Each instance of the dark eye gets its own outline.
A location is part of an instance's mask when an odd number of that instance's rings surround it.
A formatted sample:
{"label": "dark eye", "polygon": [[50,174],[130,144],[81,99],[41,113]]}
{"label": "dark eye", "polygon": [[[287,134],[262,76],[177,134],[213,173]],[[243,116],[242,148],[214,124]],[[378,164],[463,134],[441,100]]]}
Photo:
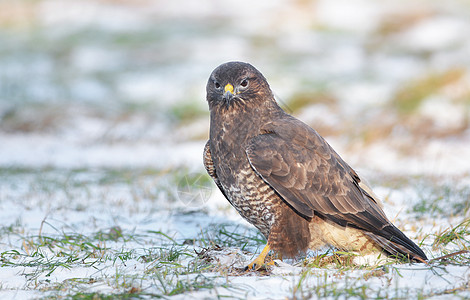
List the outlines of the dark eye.
{"label": "dark eye", "polygon": [[246,88],[247,87],[249,83],[247,79],[244,79],[240,84],[241,87]]}
{"label": "dark eye", "polygon": [[214,85],[216,89],[220,89],[221,85],[216,81],[215,80]]}

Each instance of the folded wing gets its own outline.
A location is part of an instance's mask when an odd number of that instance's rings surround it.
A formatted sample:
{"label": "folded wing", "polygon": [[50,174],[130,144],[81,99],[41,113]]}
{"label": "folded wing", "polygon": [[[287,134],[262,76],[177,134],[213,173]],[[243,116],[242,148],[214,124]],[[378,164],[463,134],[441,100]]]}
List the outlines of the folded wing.
{"label": "folded wing", "polygon": [[371,236],[378,235],[374,239],[390,254],[402,254],[411,258],[418,257],[426,259],[425,255],[419,247],[410,240],[388,220],[380,206],[365,190],[360,187],[360,179],[351,167],[345,163],[317,132],[298,120],[293,118],[272,123],[265,133],[257,136],[252,139],[246,150],[249,161],[254,170],[291,206],[300,214],[308,218],[316,215],[330,220],[342,226],[348,226],[362,230]]}

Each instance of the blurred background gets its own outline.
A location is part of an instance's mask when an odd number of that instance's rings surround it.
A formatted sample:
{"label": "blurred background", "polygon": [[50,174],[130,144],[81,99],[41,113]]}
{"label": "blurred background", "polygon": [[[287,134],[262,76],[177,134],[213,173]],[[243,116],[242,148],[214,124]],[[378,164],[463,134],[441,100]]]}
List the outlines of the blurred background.
{"label": "blurred background", "polygon": [[[244,265],[265,246],[262,235],[240,217],[214,185],[203,169],[202,154],[209,130],[209,114],[204,90],[211,71],[224,62],[235,60],[250,62],[264,74],[282,108],[316,129],[360,175],[369,180],[393,223],[419,244],[430,258],[469,249],[470,205],[470,0],[117,0],[0,0],[0,221],[0,298],[13,299],[78,297],[83,293],[93,293],[86,300],[110,293],[147,293],[156,298],[200,290],[202,297],[215,298],[222,287],[238,298],[261,297],[268,289],[273,298],[317,295],[324,277],[324,295],[407,299],[452,295],[463,297],[468,294],[468,255],[427,268],[406,266],[398,271],[393,266],[367,273],[334,268],[327,273],[311,273],[311,288],[305,295],[294,277],[263,279],[263,288],[250,274],[238,281],[220,269],[206,268],[212,258],[224,265]],[[337,292],[346,283],[346,293]],[[216,254],[205,254],[211,246]]]}
{"label": "blurred background", "polygon": [[205,96],[205,85],[210,72],[221,63],[233,60],[249,61],[264,74],[282,106],[320,132],[353,167],[392,173],[466,175],[470,169],[470,2],[463,0],[440,1],[368,0],[291,0],[237,1],[99,0],[68,1],[54,0],[2,0],[0,4],[0,167],[55,167],[59,168],[130,167],[172,168],[182,166],[202,171],[202,148],[208,136],[209,117]]}

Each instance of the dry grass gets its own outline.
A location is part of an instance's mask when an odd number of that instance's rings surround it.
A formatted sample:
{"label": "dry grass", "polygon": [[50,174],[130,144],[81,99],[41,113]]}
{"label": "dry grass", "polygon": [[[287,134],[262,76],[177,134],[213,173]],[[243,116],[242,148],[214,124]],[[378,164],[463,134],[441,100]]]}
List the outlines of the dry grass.
{"label": "dry grass", "polygon": [[395,95],[392,101],[392,106],[401,114],[406,116],[414,113],[425,99],[431,95],[435,94],[445,87],[453,84],[461,80],[466,73],[466,69],[455,68],[457,69],[452,69],[439,73],[429,74],[422,78],[419,78],[409,83],[395,93]]}

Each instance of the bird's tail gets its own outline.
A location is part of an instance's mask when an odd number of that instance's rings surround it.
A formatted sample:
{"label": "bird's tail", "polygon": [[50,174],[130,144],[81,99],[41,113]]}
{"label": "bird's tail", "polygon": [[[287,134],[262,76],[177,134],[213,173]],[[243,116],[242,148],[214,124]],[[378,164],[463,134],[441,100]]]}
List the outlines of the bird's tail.
{"label": "bird's tail", "polygon": [[[373,240],[385,250],[389,255],[408,259],[412,261],[424,262],[428,260],[423,250],[407,237],[397,228],[391,224],[385,227],[382,231],[382,235],[378,235],[370,232],[364,232],[367,236]],[[384,236],[384,232],[390,233],[385,235]]]}

